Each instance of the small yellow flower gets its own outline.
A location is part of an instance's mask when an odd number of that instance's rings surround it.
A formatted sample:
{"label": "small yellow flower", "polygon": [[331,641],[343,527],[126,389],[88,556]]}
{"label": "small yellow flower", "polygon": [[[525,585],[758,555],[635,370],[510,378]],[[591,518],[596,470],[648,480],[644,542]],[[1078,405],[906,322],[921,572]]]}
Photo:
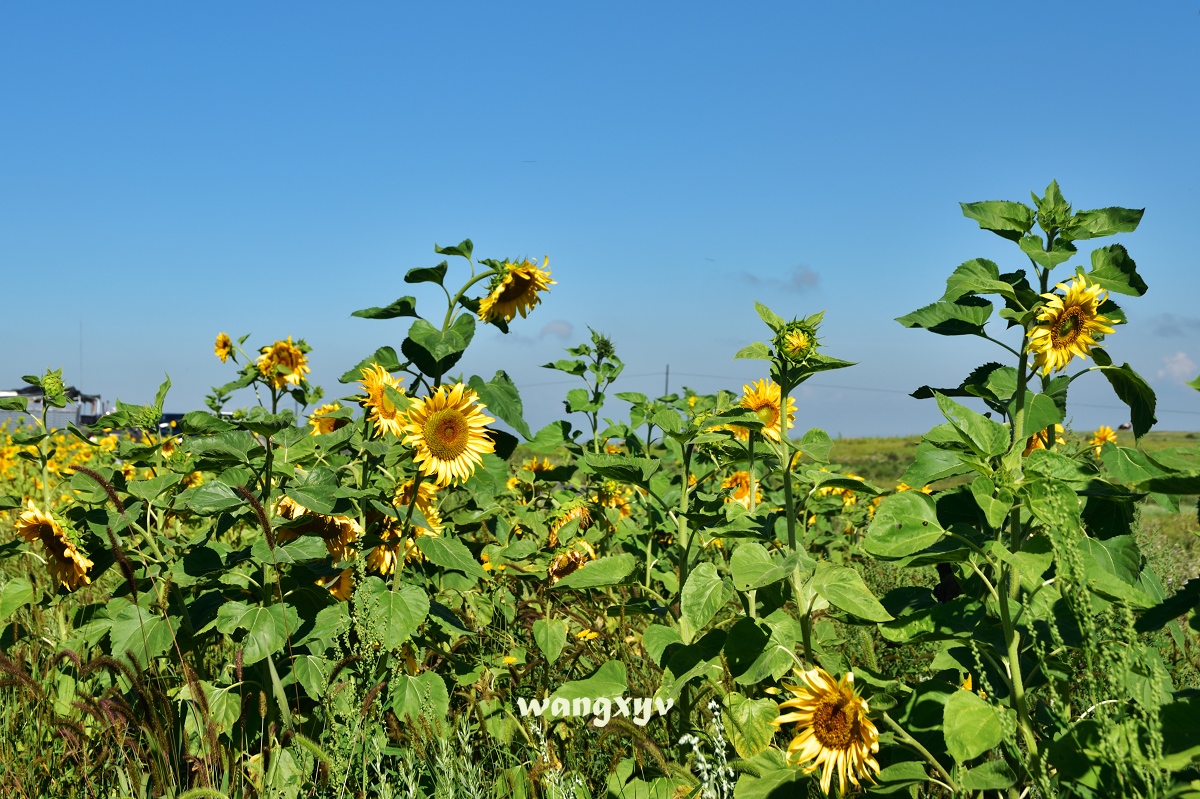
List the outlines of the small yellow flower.
{"label": "small yellow flower", "polygon": [[233,353],[233,345],[231,339],[227,333],[222,332],[217,335],[214,345],[214,354],[220,359],[222,363],[225,363]]}
{"label": "small yellow flower", "polygon": [[518,264],[506,262],[502,270],[492,278],[488,295],[482,298],[478,314],[480,322],[502,319],[506,322],[511,321],[519,312],[523,319],[531,309],[540,302],[539,292],[548,290],[549,285],[555,285],[556,281],[551,280],[547,256],[541,269],[527,259]]}
{"label": "small yellow flower", "polygon": [[501,661],[506,665],[512,665],[517,663],[518,659],[512,656],[505,656]]}
{"label": "small yellow flower", "polygon": [[594,640],[600,637],[599,633],[589,629],[584,629],[577,633],[575,637],[579,640],[586,641]]}
{"label": "small yellow flower", "polygon": [[1111,427],[1107,426],[1100,426],[1094,433],[1090,442],[1094,449],[1096,455],[1099,456],[1105,443],[1111,443],[1116,444],[1118,440],[1117,435]]}

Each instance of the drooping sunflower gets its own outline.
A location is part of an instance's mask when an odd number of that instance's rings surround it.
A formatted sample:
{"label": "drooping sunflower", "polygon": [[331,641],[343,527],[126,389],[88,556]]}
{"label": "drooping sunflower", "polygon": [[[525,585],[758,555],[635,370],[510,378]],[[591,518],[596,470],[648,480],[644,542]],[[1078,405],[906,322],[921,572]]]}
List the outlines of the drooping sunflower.
{"label": "drooping sunflower", "polygon": [[[749,510],[751,505],[750,499],[751,481],[750,473],[744,470],[740,470],[735,472],[722,482],[722,489],[729,490],[730,494],[726,498],[726,502],[735,502],[745,507]],[[761,486],[755,484],[755,503],[761,502],[762,496]]]}
{"label": "drooping sunflower", "polygon": [[274,390],[283,390],[289,386],[298,387],[304,382],[304,375],[311,371],[307,364],[307,358],[302,349],[292,342],[292,339],[289,335],[286,341],[277,340],[273,345],[262,347],[260,356],[255,361],[261,375],[270,382]]}
{"label": "drooping sunflower", "polygon": [[592,520],[591,515],[586,504],[580,502],[567,505],[550,524],[548,543],[549,548],[556,548],[559,543],[559,531],[569,522],[577,519],[580,532],[584,531],[590,527]]}
{"label": "drooping sunflower", "polygon": [[73,591],[80,585],[89,585],[91,580],[87,573],[94,564],[79,549],[78,534],[60,518],[50,513],[44,513],[29,499],[28,507],[19,517],[16,523],[16,532],[28,542],[40,541],[48,557],[48,566],[53,580],[61,584],[69,591]]}
{"label": "drooping sunflower", "polygon": [[783,684],[797,696],[780,704],[780,711],[788,710],[772,722],[776,726],[795,722],[797,733],[788,746],[787,759],[790,764],[799,765],[812,762],[803,769],[808,774],[821,768],[820,786],[828,795],[833,775],[837,773],[840,793],[846,793],[847,780],[857,787],[863,778],[873,780],[871,772],[879,773],[880,768],[874,756],[879,750],[879,732],[868,716],[869,710],[867,701],[855,694],[853,673],[847,672],[839,681],[819,667],[802,673],[800,685]]}
{"label": "drooping sunflower", "polygon": [[1094,449],[1096,455],[1099,456],[1105,443],[1111,443],[1116,444],[1118,440],[1117,435],[1111,427],[1107,426],[1100,426],[1094,433],[1090,442]]}
{"label": "drooping sunflower", "polygon": [[226,362],[233,352],[233,346],[232,341],[227,333],[222,332],[217,335],[214,345],[214,354],[220,359],[222,363]]}
{"label": "drooping sunflower", "polygon": [[552,586],[590,561],[596,560],[595,551],[585,539],[575,539],[574,548],[563,552],[553,558],[548,567],[548,576]]}
{"label": "drooping sunflower", "polygon": [[416,451],[414,459],[424,475],[434,477],[437,487],[464,482],[482,462],[482,455],[494,452],[494,444],[487,432],[486,425],[496,420],[481,413],[486,407],[479,403],[475,392],[458,383],[452,387],[440,386],[428,398],[414,399],[408,410],[403,443],[414,447]]}
{"label": "drooping sunflower", "polygon": [[328,415],[341,409],[341,405],[336,402],[321,405],[310,414],[308,424],[313,428],[312,435],[321,435],[331,433],[349,424],[349,420],[340,418],[330,418]]}
{"label": "drooping sunflower", "polygon": [[533,307],[540,302],[539,292],[548,290],[549,285],[555,285],[556,281],[550,279],[550,271],[546,269],[548,262],[547,256],[541,268],[526,259],[517,265],[506,261],[502,270],[491,279],[488,295],[482,298],[479,309],[479,319],[484,322],[500,319],[511,321],[519,312],[523,319]]}
{"label": "drooping sunflower", "polygon": [[[437,490],[431,482],[421,482],[416,492],[416,509],[421,512],[429,526],[412,525],[407,536],[401,536],[402,521],[388,520],[379,537],[384,541],[367,554],[367,566],[372,571],[384,575],[391,574],[399,564],[421,559],[422,555],[416,544],[418,538],[440,536],[444,525],[436,506]],[[395,494],[394,502],[399,508],[412,503],[414,482],[410,480],[401,486]],[[405,515],[402,510],[401,519]]]}
{"label": "drooping sunflower", "polygon": [[405,415],[387,396],[386,388],[390,387],[403,393],[400,381],[378,364],[373,363],[362,371],[363,377],[359,382],[366,394],[358,400],[365,409],[374,429],[373,436],[380,437],[388,433],[398,437],[402,436],[406,422]]}
{"label": "drooping sunflower", "polygon": [[[740,406],[754,411],[763,422],[762,435],[777,443],[780,441],[781,387],[773,381],[764,378],[751,385],[744,385],[744,391]],[[787,429],[793,428],[796,410],[795,399],[789,396],[787,404]],[[749,436],[749,428],[730,426],[740,440],[747,440]]]}
{"label": "drooping sunflower", "polygon": [[1044,375],[1064,369],[1074,357],[1087,358],[1092,347],[1097,345],[1095,334],[1110,334],[1115,331],[1108,325],[1112,320],[1100,314],[1098,310],[1107,298],[1108,292],[1096,284],[1089,284],[1085,276],[1077,275],[1070,284],[1060,283],[1055,286],[1065,294],[1050,293],[1042,295],[1049,302],[1040,309],[1037,318],[1038,324],[1028,332],[1030,350],[1034,355],[1034,366]]}
{"label": "drooping sunflower", "polygon": [[279,544],[286,544],[296,540],[302,535],[314,535],[322,538],[330,555],[335,563],[345,560],[353,559],[356,553],[352,545],[362,536],[362,529],[358,522],[345,516],[332,516],[314,512],[300,505],[285,495],[276,503],[275,513],[287,522],[300,520],[299,524],[281,528],[276,531],[276,538]]}

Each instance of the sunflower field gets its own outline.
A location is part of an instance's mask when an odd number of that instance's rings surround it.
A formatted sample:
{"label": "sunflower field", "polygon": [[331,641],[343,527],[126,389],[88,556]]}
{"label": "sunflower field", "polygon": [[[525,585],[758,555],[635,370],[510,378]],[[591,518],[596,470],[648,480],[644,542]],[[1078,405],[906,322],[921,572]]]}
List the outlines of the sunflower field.
{"label": "sunflower field", "polygon": [[[169,379],[149,405],[123,404],[88,428],[47,429],[47,412],[68,403],[60,370],[25,377],[43,398],[0,397],[0,409],[24,415],[0,433],[0,783],[11,797],[337,797],[625,799],[757,799],[837,795],[933,797],[1200,797],[1200,579],[1161,545],[1164,525],[1196,537],[1200,446],[1149,446],[1156,396],[1131,364],[1115,364],[1103,346],[1127,321],[1114,297],[1141,297],[1148,287],[1123,244],[1093,248],[1088,265],[1071,266],[1077,242],[1134,232],[1142,210],[1073,210],[1054,182],[1031,202],[964,203],[964,216],[1019,247],[1012,272],[979,257],[952,269],[941,298],[896,320],[904,327],[988,341],[997,355],[952,387],[916,389],[944,416],[888,474],[836,461],[837,445],[822,429],[796,430],[796,389],[818,373],[851,367],[821,335],[822,313],[780,315],[758,303],[764,335],[736,355],[761,362],[762,378],[736,391],[649,396],[611,391],[624,368],[613,341],[597,332],[546,367],[576,377],[561,419],[534,431],[524,419],[520,390],[502,369],[490,377],[455,372],[479,325],[517,326],[553,294],[549,262],[476,259],[471,240],[434,250],[447,259],[404,275],[425,294],[354,312],[401,345],[381,347],[344,373],[336,402],[307,380],[314,353],[301,338],[252,343],[220,332],[213,349],[233,377],[177,423],[162,424]],[[1063,429],[1074,380],[1106,381],[1129,410],[1133,436]],[[611,420],[610,396],[629,403],[628,419]]]}

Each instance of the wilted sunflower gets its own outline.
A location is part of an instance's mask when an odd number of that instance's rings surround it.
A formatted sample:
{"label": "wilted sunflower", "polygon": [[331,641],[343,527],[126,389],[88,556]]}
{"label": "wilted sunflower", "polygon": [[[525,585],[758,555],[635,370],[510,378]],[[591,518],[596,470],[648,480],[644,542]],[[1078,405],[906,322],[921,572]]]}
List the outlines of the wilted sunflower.
{"label": "wilted sunflower", "polygon": [[559,513],[550,526],[548,544],[549,548],[556,548],[559,543],[559,531],[568,523],[573,520],[579,520],[578,529],[582,532],[589,528],[592,521],[590,513],[586,505],[580,502],[568,506]]}
{"label": "wilted sunflower", "polygon": [[[773,381],[762,379],[751,385],[744,385],[744,393],[740,405],[744,408],[754,411],[764,424],[760,434],[777,443],[780,441],[780,419],[781,387]],[[789,396],[787,404],[787,429],[793,428],[796,410],[795,399]],[[742,440],[748,440],[749,429],[735,425],[731,427],[737,437]]]}
{"label": "wilted sunflower", "polygon": [[546,269],[548,262],[547,256],[541,269],[527,259],[518,264],[506,262],[502,270],[491,279],[488,295],[481,299],[479,310],[479,319],[484,322],[500,319],[509,322],[519,313],[524,319],[528,311],[541,301],[538,292],[548,290],[549,285],[557,284],[550,277],[550,271]]}
{"label": "wilted sunflower", "polygon": [[30,499],[27,508],[19,517],[16,523],[16,532],[28,542],[40,541],[48,556],[48,566],[53,580],[61,584],[69,591],[73,591],[80,585],[87,585],[92,582],[87,573],[94,564],[90,559],[80,552],[76,532],[57,516],[40,511]]}
{"label": "wilted sunflower", "polygon": [[459,383],[452,387],[440,386],[427,398],[413,400],[407,414],[406,436],[403,443],[414,447],[416,451],[414,459],[424,475],[434,477],[437,485],[442,486],[457,482],[465,482],[482,460],[482,454],[494,452],[494,445],[486,430],[486,425],[496,420],[481,413],[486,407],[478,403],[476,393]]}
{"label": "wilted sunflower", "polygon": [[870,771],[879,774],[880,768],[874,756],[879,750],[879,731],[867,717],[869,710],[867,701],[855,694],[853,673],[848,672],[838,681],[820,667],[801,673],[802,685],[785,684],[786,688],[796,694],[796,698],[780,703],[780,710],[793,709],[771,722],[776,726],[795,722],[797,733],[788,746],[787,759],[790,764],[799,765],[812,761],[804,770],[807,774],[822,768],[820,783],[823,792],[829,793],[833,774],[837,772],[840,792],[845,794],[847,779],[855,786],[860,785],[860,778],[872,779]]}
{"label": "wilted sunflower", "polygon": [[313,428],[312,435],[328,434],[349,424],[349,420],[341,418],[330,418],[328,415],[342,409],[341,405],[336,402],[321,405],[309,415],[308,424]]}
{"label": "wilted sunflower", "polygon": [[1038,313],[1038,324],[1029,331],[1029,347],[1034,356],[1034,365],[1044,375],[1065,369],[1073,357],[1087,358],[1092,347],[1097,345],[1095,334],[1110,334],[1115,331],[1107,323],[1114,321],[1098,313],[1098,307],[1106,301],[1108,292],[1096,284],[1089,285],[1084,275],[1077,275],[1070,284],[1060,283],[1055,286],[1064,292],[1063,297],[1053,293],[1041,295],[1049,301]]}
{"label": "wilted sunflower", "polygon": [[[751,505],[750,500],[751,477],[749,471],[740,470],[735,472],[722,482],[722,489],[730,490],[730,495],[726,497],[726,502],[735,502],[745,507],[749,510]],[[761,502],[762,494],[760,486],[755,485],[755,503]]]}
{"label": "wilted sunflower", "polygon": [[585,539],[577,539],[574,543],[576,548],[561,553],[552,560],[548,567],[548,575],[552,586],[587,563],[596,559],[595,551]]}
{"label": "wilted sunflower", "polygon": [[[400,563],[421,559],[421,554],[415,540],[423,536],[438,537],[443,529],[443,522],[436,508],[437,489],[430,482],[421,482],[416,493],[416,506],[430,526],[411,525],[409,536],[400,539],[402,521],[388,519],[380,537],[386,542],[376,546],[367,555],[368,569],[383,575],[391,574]],[[397,490],[394,500],[395,506],[402,507],[411,504],[413,493],[413,481],[408,481]],[[401,511],[401,520],[407,514]]]}
{"label": "wilted sunflower", "polygon": [[1094,448],[1096,456],[1099,456],[1105,443],[1111,443],[1116,444],[1118,440],[1117,435],[1111,427],[1107,426],[1100,426],[1094,433],[1090,442]]}
{"label": "wilted sunflower", "polygon": [[220,359],[222,363],[226,362],[233,352],[233,345],[231,339],[227,333],[221,331],[216,338],[214,346],[214,354]]}
{"label": "wilted sunflower", "polygon": [[297,387],[303,383],[305,374],[310,372],[304,352],[292,342],[292,338],[289,335],[286,341],[276,341],[273,345],[261,347],[261,354],[255,361],[261,375],[270,381],[275,390],[282,390],[290,386]]}
{"label": "wilted sunflower", "polygon": [[399,380],[393,377],[388,371],[378,364],[373,363],[363,370],[363,377],[359,382],[366,394],[359,401],[367,411],[367,415],[374,427],[374,436],[378,437],[390,433],[398,437],[403,435],[406,420],[404,415],[387,396],[386,388],[390,387],[403,393]]}

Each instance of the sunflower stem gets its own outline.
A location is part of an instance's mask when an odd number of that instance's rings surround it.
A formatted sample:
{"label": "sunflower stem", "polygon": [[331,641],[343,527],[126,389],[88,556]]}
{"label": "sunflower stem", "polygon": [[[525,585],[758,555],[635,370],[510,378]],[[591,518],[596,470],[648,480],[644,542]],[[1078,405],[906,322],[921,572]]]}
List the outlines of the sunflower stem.
{"label": "sunflower stem", "polygon": [[443,333],[448,329],[453,321],[454,311],[458,303],[469,288],[475,284],[497,273],[497,270],[491,269],[474,277],[464,284],[449,303],[448,310],[442,328]]}
{"label": "sunflower stem", "polygon": [[941,777],[943,781],[950,789],[952,793],[958,793],[958,789],[949,773],[929,751],[898,724],[885,710],[881,716],[883,720],[899,737],[905,743],[911,747],[924,757]]}
{"label": "sunflower stem", "polygon": [[749,512],[754,515],[756,508],[756,501],[755,497],[756,489],[755,464],[755,439],[752,433],[749,437],[748,450],[749,499]]}

